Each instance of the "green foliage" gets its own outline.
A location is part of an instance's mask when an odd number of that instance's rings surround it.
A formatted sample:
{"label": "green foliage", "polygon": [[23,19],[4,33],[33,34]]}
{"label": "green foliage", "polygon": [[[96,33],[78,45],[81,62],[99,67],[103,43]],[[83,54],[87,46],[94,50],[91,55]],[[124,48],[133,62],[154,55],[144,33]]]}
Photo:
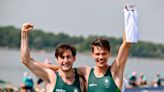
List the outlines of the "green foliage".
{"label": "green foliage", "polygon": [[[31,32],[30,31],[29,40],[29,44],[30,48],[37,49],[42,49],[51,50],[51,51],[60,43],[67,43],[75,45],[78,51],[83,52],[90,51],[91,49],[91,45],[90,47],[91,42],[95,40],[98,37],[103,37],[109,40],[111,48],[112,55],[116,55],[119,48],[122,42],[122,40],[121,38],[117,39],[117,38],[103,36],[91,35],[85,38],[82,36],[72,36],[72,37],[64,33],[60,33],[56,34],[52,33],[46,33],[41,30],[35,30]],[[155,44],[148,42],[142,42],[142,41],[138,43],[133,45],[131,49],[130,54],[131,56],[144,57],[152,57],[152,58],[156,57],[160,58],[164,58],[164,45],[160,44]],[[20,33],[21,33],[20,29],[18,29],[12,26],[8,26],[6,27],[0,27],[0,46],[3,47],[19,48],[20,46]]]}
{"label": "green foliage", "polygon": [[20,31],[14,27],[13,26],[10,26],[6,27],[0,27],[0,46],[5,46],[12,47],[16,48],[14,47],[19,47],[20,41]]}
{"label": "green foliage", "polygon": [[164,54],[163,52],[164,46],[162,45],[156,45],[152,43],[146,42],[140,42],[137,44],[133,45],[131,52],[132,57],[133,56],[144,57],[153,57],[151,58],[155,57],[159,57],[163,58]]}

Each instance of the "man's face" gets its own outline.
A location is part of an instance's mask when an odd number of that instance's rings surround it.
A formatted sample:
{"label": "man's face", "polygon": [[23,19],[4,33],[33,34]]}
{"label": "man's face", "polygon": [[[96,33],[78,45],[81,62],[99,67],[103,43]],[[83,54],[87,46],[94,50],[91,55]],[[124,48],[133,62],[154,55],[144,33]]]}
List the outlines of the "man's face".
{"label": "man's face", "polygon": [[92,57],[94,58],[96,62],[96,66],[99,67],[103,67],[107,65],[107,63],[110,53],[109,54],[108,50],[101,48],[103,47],[98,46],[94,46],[93,49],[94,49],[92,53]]}
{"label": "man's face", "polygon": [[72,68],[74,60],[75,62],[75,57],[73,57],[72,52],[70,50],[66,50],[62,55],[63,56],[58,56],[57,58],[57,62],[59,65],[61,69],[62,70],[66,72],[70,71]]}

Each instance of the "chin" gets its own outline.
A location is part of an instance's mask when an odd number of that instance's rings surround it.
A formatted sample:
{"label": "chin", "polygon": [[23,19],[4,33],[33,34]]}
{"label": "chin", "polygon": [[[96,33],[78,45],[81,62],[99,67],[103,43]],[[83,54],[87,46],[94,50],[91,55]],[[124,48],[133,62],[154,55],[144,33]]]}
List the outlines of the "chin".
{"label": "chin", "polygon": [[103,68],[105,66],[101,65],[98,65],[98,67]]}
{"label": "chin", "polygon": [[67,68],[65,67],[61,69],[65,72],[67,72],[71,70],[71,68]]}
{"label": "chin", "polygon": [[101,68],[105,66],[105,64],[98,64],[97,66]]}

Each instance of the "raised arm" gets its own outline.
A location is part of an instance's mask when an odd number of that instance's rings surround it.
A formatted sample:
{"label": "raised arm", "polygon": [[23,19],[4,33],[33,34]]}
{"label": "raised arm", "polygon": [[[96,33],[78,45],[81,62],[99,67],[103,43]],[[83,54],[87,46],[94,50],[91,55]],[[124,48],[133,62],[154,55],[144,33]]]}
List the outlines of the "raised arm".
{"label": "raised arm", "polygon": [[131,43],[137,43],[138,41],[139,34],[138,29],[138,15],[136,9],[133,7],[136,5],[132,4],[126,4],[124,11],[124,15],[125,29],[123,36],[123,42],[120,48],[119,49],[117,57],[116,56],[115,66],[117,69],[121,74],[122,75],[124,70],[125,64],[127,60],[129,50],[131,46]]}
{"label": "raised arm", "polygon": [[114,78],[116,85],[120,88],[122,87],[123,79],[123,75],[125,66],[128,56],[129,50],[132,44],[132,43],[136,43],[138,40],[138,34],[139,36],[138,29],[138,16],[136,10],[131,6],[129,7],[130,9],[127,8],[127,4],[124,10],[125,26],[125,30],[123,36],[123,41],[118,51],[118,52],[117,56],[115,60],[112,64],[112,69],[111,67],[112,74]]}
{"label": "raised arm", "polygon": [[46,69],[42,68],[42,65],[41,64],[30,57],[30,52],[28,42],[29,38],[28,35],[29,37],[29,32],[33,29],[33,25],[29,23],[24,23],[22,27],[21,34],[21,45],[20,49],[21,53],[20,51],[21,56],[21,60],[23,64],[29,68],[35,75],[39,77],[45,81],[49,81],[48,78],[48,71],[47,73]]}
{"label": "raised arm", "polygon": [[125,33],[123,37],[123,42],[120,47],[116,58],[112,64],[111,68],[111,72],[114,80],[117,86],[121,89],[122,89],[123,79],[124,68],[128,57],[129,50],[131,46],[131,43],[127,43],[125,40]]}
{"label": "raised arm", "polygon": [[122,76],[123,74],[124,69],[128,56],[129,50],[131,46],[132,43],[126,42],[125,32],[123,35],[123,41],[118,51],[117,57],[116,58],[114,64],[115,69],[120,73],[121,73]]}

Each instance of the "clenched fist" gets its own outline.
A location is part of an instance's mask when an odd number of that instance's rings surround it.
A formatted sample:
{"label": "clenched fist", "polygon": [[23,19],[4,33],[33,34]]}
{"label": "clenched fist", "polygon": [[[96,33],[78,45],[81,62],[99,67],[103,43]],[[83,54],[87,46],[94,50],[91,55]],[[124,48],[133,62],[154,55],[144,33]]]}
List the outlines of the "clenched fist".
{"label": "clenched fist", "polygon": [[31,31],[33,28],[33,24],[29,23],[24,23],[22,27],[22,31],[26,31],[27,32]]}

